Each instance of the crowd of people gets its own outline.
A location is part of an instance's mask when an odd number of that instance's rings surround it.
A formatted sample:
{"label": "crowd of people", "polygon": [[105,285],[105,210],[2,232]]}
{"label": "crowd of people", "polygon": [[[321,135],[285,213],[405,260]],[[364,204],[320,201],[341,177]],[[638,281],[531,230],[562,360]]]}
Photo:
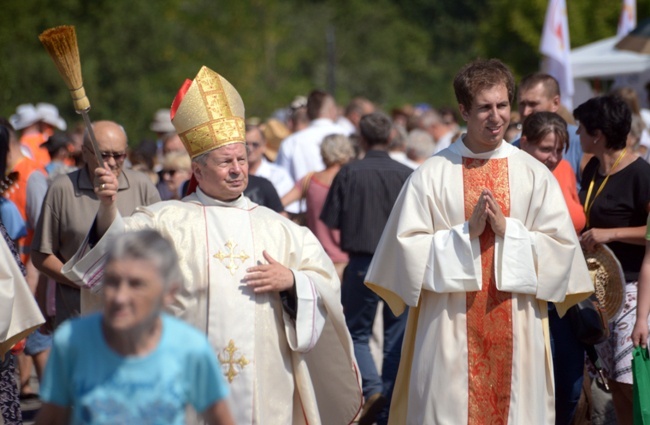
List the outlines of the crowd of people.
{"label": "crowd of people", "polygon": [[[9,307],[0,314],[0,410],[4,424],[21,424],[20,399],[39,398],[42,404],[36,423],[362,424],[460,424],[464,423],[569,424],[589,420],[595,406],[584,407],[591,377],[604,372],[619,424],[632,423],[631,348],[647,345],[650,304],[650,164],[646,161],[650,140],[636,93],[624,87],[589,100],[570,112],[563,109],[558,81],[538,72],[522,79],[517,87],[508,66],[493,59],[473,61],[460,69],[453,82],[458,108],[408,105],[385,112],[367,98],[355,97],[344,108],[327,92],[316,89],[265,119],[246,117],[243,99],[226,79],[206,66],[184,83],[168,109],[157,110],[149,127],[153,137],[130,148],[125,129],[113,120],[95,120],[92,135],[81,125],[69,132],[56,107],[46,103],[20,105],[9,119],[0,118],[0,231],[2,256],[0,303]],[[604,245],[620,263],[622,302],[618,313],[609,319],[610,337],[595,346],[581,340],[568,312],[596,291],[585,258]],[[40,383],[39,392],[31,386],[33,368]]]}

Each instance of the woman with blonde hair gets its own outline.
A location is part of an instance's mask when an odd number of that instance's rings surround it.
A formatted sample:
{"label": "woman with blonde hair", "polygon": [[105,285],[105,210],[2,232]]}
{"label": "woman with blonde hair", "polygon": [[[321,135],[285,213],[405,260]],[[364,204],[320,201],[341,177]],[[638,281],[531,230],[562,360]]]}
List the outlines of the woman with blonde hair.
{"label": "woman with blonde hair", "polygon": [[185,152],[174,151],[167,154],[163,157],[162,164],[162,169],[160,172],[160,181],[157,186],[162,200],[179,199],[183,198],[182,188],[187,180],[189,180],[192,174],[191,167],[191,160],[189,155]]}
{"label": "woman with blonde hair", "polygon": [[321,155],[326,168],[320,172],[309,173],[302,179],[281,199],[284,206],[304,198],[306,205],[306,225],[318,239],[334,264],[340,279],[342,278],[343,271],[348,262],[348,255],[340,249],[340,230],[330,229],[321,221],[319,217],[332,182],[342,166],[351,160],[354,156],[354,149],[348,137],[336,134],[325,137],[321,145]]}

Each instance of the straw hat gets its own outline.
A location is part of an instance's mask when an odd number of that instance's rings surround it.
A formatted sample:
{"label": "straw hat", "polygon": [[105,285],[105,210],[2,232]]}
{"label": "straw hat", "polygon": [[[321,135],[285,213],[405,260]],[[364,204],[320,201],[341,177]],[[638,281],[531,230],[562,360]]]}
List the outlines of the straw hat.
{"label": "straw hat", "polygon": [[267,144],[265,154],[270,161],[275,161],[281,142],[291,134],[287,127],[281,121],[271,118],[263,125],[262,130]]}
{"label": "straw hat", "polygon": [[36,106],[36,110],[39,116],[41,121],[51,125],[62,131],[64,131],[68,128],[64,119],[60,117],[59,112],[57,107],[51,104],[47,103],[38,103]]}
{"label": "straw hat", "polygon": [[150,125],[151,130],[157,133],[166,133],[176,131],[172,123],[170,115],[170,109],[159,109],[155,114],[152,122]]}
{"label": "straw hat", "polygon": [[605,244],[598,244],[593,251],[589,252],[583,250],[587,265],[595,287],[595,295],[601,307],[607,315],[610,322],[618,315],[624,304],[625,298],[625,280],[623,271],[619,262],[612,251]]}

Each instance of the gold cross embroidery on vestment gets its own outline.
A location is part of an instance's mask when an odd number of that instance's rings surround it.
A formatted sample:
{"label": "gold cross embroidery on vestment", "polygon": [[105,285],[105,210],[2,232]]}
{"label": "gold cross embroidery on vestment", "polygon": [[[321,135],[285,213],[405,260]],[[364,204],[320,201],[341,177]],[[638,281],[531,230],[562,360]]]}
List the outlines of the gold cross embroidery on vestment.
{"label": "gold cross embroidery on vestment", "polygon": [[235,358],[235,353],[239,350],[235,345],[233,340],[230,340],[227,347],[218,355],[218,359],[222,365],[227,367],[227,371],[224,374],[230,384],[233,380],[245,366],[249,364],[249,362],[243,355],[238,358]]}
{"label": "gold cross embroidery on vestment", "polygon": [[[214,253],[214,258],[219,259],[231,273],[231,275],[234,275],[236,270],[239,268],[235,260],[240,260],[240,265],[244,263],[250,257],[241,249],[238,254],[235,254],[235,247],[238,245],[229,240],[225,245],[228,251],[224,253],[220,249],[215,255]],[[229,260],[227,264],[223,260]]]}

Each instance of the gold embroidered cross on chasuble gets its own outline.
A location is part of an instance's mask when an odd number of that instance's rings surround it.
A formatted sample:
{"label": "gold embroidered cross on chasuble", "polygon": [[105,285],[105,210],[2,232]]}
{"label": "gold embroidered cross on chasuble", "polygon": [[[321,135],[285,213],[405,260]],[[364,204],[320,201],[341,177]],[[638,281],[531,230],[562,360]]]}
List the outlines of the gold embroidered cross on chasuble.
{"label": "gold embroidered cross on chasuble", "polygon": [[218,354],[218,358],[221,364],[225,369],[224,373],[229,383],[232,383],[233,379],[238,375],[243,368],[249,364],[249,361],[242,355],[236,358],[235,354],[239,350],[236,346],[233,340],[230,340],[228,345],[222,352]]}
{"label": "gold embroidered cross on chasuble", "polygon": [[[235,249],[238,245],[232,241],[228,240],[225,245],[228,251],[224,252],[220,250],[212,256],[216,258],[230,271],[231,275],[234,275],[239,267],[244,264],[245,261],[251,257],[245,253],[244,250],[239,250],[237,254],[235,254]],[[239,260],[239,264],[238,264],[236,260]]]}

